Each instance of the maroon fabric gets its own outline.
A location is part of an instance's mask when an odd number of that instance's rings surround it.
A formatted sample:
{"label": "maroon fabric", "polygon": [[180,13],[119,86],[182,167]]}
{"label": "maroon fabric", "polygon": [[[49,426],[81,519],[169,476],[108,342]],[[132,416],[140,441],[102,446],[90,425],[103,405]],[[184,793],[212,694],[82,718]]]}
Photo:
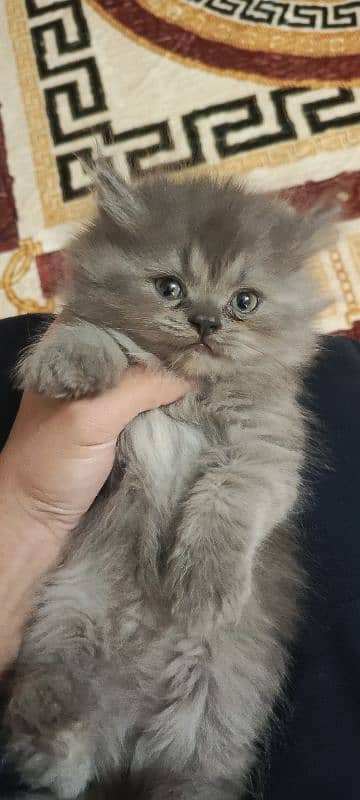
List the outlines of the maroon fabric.
{"label": "maroon fabric", "polygon": [[67,263],[65,255],[62,251],[52,251],[36,256],[36,262],[42,290],[45,297],[49,297],[53,296],[66,275],[67,267]]}
{"label": "maroon fabric", "polygon": [[354,323],[352,327],[352,328],[345,330],[338,331],[337,333],[341,335],[355,339],[359,341],[360,341],[360,320],[359,320],[355,322]]}
{"label": "maroon fabric", "polygon": [[287,83],[310,80],[335,81],[340,85],[360,76],[360,54],[329,57],[296,56],[272,52],[250,51],[204,38],[155,16],[143,8],[134,0],[97,0],[97,4],[114,19],[131,30],[137,35],[143,37],[164,50],[184,58],[194,59],[215,68],[242,72],[261,74],[269,78],[281,79]]}
{"label": "maroon fabric", "polygon": [[277,194],[288,201],[301,212],[317,205],[333,207],[337,205],[339,207],[341,219],[345,220],[358,217],[360,216],[360,171],[353,172],[343,172],[327,180],[313,181],[309,181],[299,186],[290,187]]}
{"label": "maroon fabric", "polygon": [[11,250],[17,248],[18,244],[17,217],[16,209],[13,194],[13,180],[8,170],[4,131],[1,116],[0,117],[0,252]]}

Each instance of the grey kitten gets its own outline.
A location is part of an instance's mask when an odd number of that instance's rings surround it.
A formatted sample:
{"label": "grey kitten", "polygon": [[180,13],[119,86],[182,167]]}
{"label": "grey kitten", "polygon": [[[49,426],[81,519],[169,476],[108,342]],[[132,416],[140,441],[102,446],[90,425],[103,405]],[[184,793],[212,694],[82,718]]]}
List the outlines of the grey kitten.
{"label": "grey kitten", "polygon": [[129,363],[139,362],[165,368],[191,380],[195,389],[175,405],[139,415],[119,438],[117,461],[107,484],[73,536],[62,563],[45,580],[15,668],[15,680],[7,717],[10,733],[10,751],[23,777],[34,790],[44,787],[61,800],[83,797],[142,797],[153,800],[234,800],[244,796],[259,740],[269,722],[286,673],[288,647],[294,635],[301,581],[292,522],[306,450],[305,421],[298,399],[304,375],[317,347],[312,324],[319,298],[304,268],[304,260],[321,246],[329,220],[317,212],[301,218],[282,205],[252,195],[232,182],[206,179],[177,182],[157,177],[131,187],[100,160],[95,176],[98,206],[96,218],[70,248],[71,271],[58,324],[25,355],[19,368],[21,388],[58,398],[86,396],[112,386]]}

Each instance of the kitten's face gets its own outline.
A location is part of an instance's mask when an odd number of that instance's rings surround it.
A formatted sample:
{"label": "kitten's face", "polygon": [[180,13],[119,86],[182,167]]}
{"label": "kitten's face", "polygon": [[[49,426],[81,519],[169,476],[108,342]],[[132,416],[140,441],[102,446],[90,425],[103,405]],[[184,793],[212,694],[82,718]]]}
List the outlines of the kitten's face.
{"label": "kitten's face", "polygon": [[[312,250],[319,223],[297,220],[288,210],[257,197],[247,195],[237,186],[206,181],[178,184],[160,180],[131,189],[115,176],[101,176],[99,204],[102,211],[94,227],[75,249],[80,270],[85,261],[94,278],[92,306],[86,317],[124,331],[137,345],[157,356],[163,364],[188,377],[227,376],[243,371],[264,359],[288,365],[300,362],[314,308],[314,293],[301,269],[303,260]],[[89,306],[92,291],[81,303]]]}

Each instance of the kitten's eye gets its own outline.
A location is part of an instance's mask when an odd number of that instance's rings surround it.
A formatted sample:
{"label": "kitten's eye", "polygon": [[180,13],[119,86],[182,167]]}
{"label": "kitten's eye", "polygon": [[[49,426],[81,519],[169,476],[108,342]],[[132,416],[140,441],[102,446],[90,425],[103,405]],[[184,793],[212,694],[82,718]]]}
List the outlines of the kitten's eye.
{"label": "kitten's eye", "polygon": [[181,285],[177,279],[171,276],[167,277],[158,279],[155,284],[158,291],[164,298],[171,300],[178,300],[183,298],[185,294],[183,289]]}
{"label": "kitten's eye", "polygon": [[245,289],[235,294],[231,301],[231,307],[233,312],[235,316],[240,317],[244,315],[252,313],[257,307],[259,303],[259,297],[255,291]]}

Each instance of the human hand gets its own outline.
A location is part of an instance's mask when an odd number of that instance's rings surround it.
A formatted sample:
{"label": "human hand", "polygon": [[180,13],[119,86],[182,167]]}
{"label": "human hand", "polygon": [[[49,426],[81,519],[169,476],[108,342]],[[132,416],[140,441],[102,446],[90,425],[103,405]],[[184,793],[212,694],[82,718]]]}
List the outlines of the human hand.
{"label": "human hand", "polygon": [[116,387],[98,396],[74,401],[60,401],[33,394],[24,394],[10,437],[0,459],[0,485],[3,495],[8,494],[12,501],[28,515],[39,521],[45,522],[57,532],[68,531],[74,528],[100,491],[113,465],[116,442],[119,434],[129,421],[139,413],[173,402],[182,397],[189,388],[186,383],[164,372],[153,372],[142,367],[131,367],[123,373]]}

